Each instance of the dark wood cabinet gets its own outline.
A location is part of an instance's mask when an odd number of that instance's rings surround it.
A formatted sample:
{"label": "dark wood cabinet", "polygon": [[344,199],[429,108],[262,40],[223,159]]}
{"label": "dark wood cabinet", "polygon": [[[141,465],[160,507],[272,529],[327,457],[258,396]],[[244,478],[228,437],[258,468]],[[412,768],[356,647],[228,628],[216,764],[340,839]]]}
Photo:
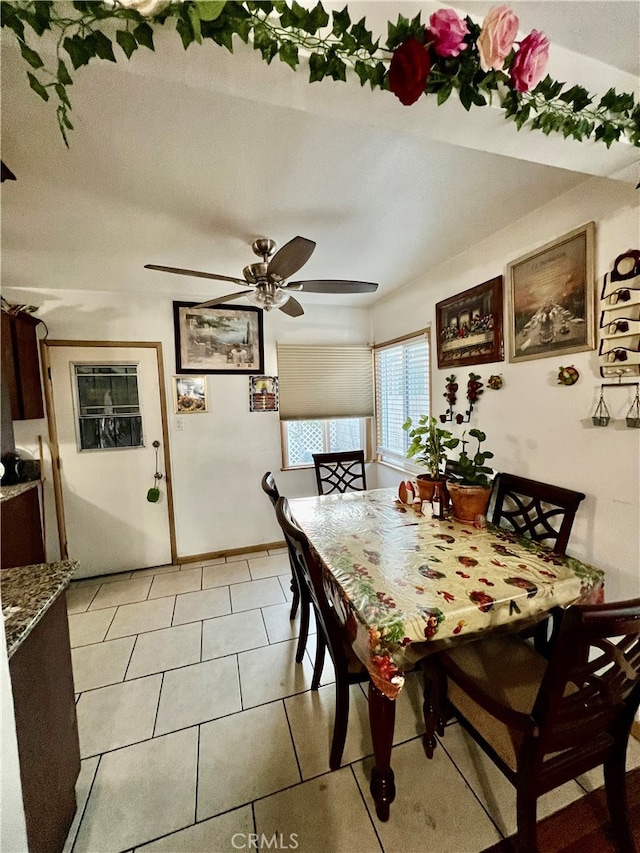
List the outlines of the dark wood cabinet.
{"label": "dark wood cabinet", "polygon": [[44,417],[43,399],[39,363],[37,334],[36,329],[40,319],[26,313],[11,315],[3,311],[1,315],[2,326],[0,339],[1,343],[2,370],[10,402],[11,416],[13,420],[39,419]]}
{"label": "dark wood cabinet", "polygon": [[0,516],[0,568],[5,569],[13,567],[43,563],[45,559],[39,500],[39,486],[35,483],[33,487],[7,500],[2,501]]}
{"label": "dark wood cabinet", "polygon": [[54,602],[9,660],[14,705],[20,769],[29,853],[58,853],[62,850],[76,810],[75,786],[80,768],[80,758],[66,601],[64,591]]}

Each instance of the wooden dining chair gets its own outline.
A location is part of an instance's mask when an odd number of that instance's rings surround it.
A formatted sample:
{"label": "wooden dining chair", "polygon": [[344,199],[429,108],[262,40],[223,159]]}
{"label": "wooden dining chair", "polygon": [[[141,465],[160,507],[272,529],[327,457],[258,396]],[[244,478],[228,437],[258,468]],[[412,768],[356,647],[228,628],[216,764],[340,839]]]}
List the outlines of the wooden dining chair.
{"label": "wooden dining chair", "polygon": [[518,534],[532,539],[550,548],[556,553],[564,556],[579,503],[586,497],[583,493],[533,480],[507,473],[500,473],[496,479],[493,498],[493,510],[490,516],[492,523],[513,530]]}
{"label": "wooden dining chair", "polygon": [[314,609],[317,626],[317,651],[311,690],[318,690],[323,667],[325,647],[329,652],[335,668],[335,716],[330,757],[330,770],[339,769],[345,744],[349,713],[349,689],[350,685],[368,680],[368,672],[353,651],[344,626],[339,619],[334,606],[327,596],[322,567],[305,534],[293,519],[287,499],[282,497],[276,503],[276,515],[296,563],[299,578],[305,586]]}
{"label": "wooden dining chair", "polygon": [[516,788],[517,831],[516,848],[519,853],[536,853],[536,809],[539,796],[593,768],[603,764],[607,800],[614,834],[620,853],[636,853],[626,806],[625,765],[627,744],[634,715],[640,704],[640,599],[603,605],[575,606],[564,611],[554,651],[548,661],[523,639],[513,634],[469,643],[425,659],[425,750],[434,740],[435,729],[444,734],[444,723],[453,712]]}
{"label": "wooden dining chair", "polygon": [[342,493],[353,490],[358,491],[366,490],[365,459],[363,450],[322,453],[313,454],[317,485],[319,495],[328,494],[336,491]]}
{"label": "wooden dining chair", "polygon": [[[296,655],[296,660],[299,664],[303,659],[308,637],[310,610],[310,603],[306,588],[302,586],[297,574],[295,558],[287,542],[287,547],[291,572],[291,589],[293,597],[290,613],[290,620],[294,620],[299,606],[300,606],[300,627]],[[261,483],[262,488],[275,507],[280,496],[273,474],[269,470],[263,477]]]}

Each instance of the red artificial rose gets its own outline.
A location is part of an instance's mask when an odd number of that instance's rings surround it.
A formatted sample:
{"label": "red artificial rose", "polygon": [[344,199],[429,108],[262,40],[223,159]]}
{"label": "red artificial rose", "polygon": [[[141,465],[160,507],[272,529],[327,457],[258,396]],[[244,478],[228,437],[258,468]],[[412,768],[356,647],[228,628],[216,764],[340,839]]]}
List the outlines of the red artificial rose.
{"label": "red artificial rose", "polygon": [[416,102],[423,92],[431,70],[431,61],[427,49],[417,39],[412,37],[399,46],[392,57],[388,73],[390,90],[395,94],[404,105],[410,105]]}

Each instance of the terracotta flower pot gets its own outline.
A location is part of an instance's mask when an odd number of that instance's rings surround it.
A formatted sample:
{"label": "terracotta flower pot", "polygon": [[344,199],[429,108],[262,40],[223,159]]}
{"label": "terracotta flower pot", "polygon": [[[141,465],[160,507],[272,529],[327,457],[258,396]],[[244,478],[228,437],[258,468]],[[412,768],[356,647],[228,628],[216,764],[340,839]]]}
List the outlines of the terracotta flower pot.
{"label": "terracotta flower pot", "polygon": [[456,521],[467,523],[473,523],[477,515],[486,515],[492,489],[477,485],[471,486],[448,481],[447,486],[453,510],[453,516]]}
{"label": "terracotta flower pot", "polygon": [[432,501],[436,483],[440,483],[443,488],[443,492],[446,493],[446,487],[444,478],[432,479],[431,475],[427,474],[420,475],[417,475],[416,480],[418,496],[422,501]]}

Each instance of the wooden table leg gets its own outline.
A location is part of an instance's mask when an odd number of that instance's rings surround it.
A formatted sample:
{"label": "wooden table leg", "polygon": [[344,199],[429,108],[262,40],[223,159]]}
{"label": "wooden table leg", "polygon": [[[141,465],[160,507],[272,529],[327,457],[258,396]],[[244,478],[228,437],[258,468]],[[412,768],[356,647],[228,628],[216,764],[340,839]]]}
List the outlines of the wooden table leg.
{"label": "wooden table leg", "polygon": [[390,761],[394,730],[396,705],[395,701],[388,699],[370,680],[368,689],[370,726],[374,750],[375,762],[371,775],[370,790],[375,803],[377,816],[382,821],[387,821],[389,817],[389,808],[395,797],[394,773],[390,765]]}

